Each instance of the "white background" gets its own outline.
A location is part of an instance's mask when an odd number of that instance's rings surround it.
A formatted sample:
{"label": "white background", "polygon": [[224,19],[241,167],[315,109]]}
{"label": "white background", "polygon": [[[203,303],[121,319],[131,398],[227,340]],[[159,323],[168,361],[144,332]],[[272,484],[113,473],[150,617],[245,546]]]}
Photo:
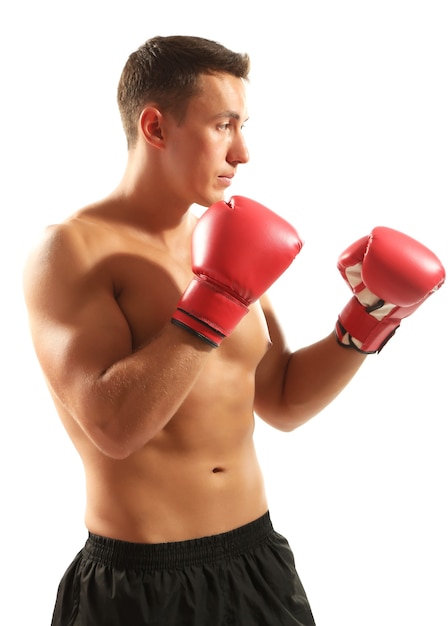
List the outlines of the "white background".
{"label": "white background", "polygon": [[[58,580],[86,537],[83,524],[84,490],[82,468],[52,407],[30,344],[21,290],[22,263],[36,235],[49,222],[59,221],[80,206],[109,192],[121,176],[127,152],[115,102],[116,83],[129,52],[156,34],[194,34],[216,39],[229,47],[251,53],[250,120],[247,131],[252,160],[241,172],[231,191],[262,201],[292,222],[305,240],[304,250],[272,291],[293,348],[326,336],[350,294],[335,268],[336,257],[347,245],[380,223],[407,232],[434,250],[448,267],[445,225],[448,200],[448,21],[443,0],[312,1],[234,2],[54,1],[19,1],[3,6],[0,22],[1,104],[2,303],[1,310],[1,492],[0,623],[10,626],[49,626]],[[293,434],[281,434],[259,423],[257,430],[259,455],[265,471],[273,522],[292,544],[300,574],[311,601],[318,626],[447,626],[448,557],[446,487],[448,471],[446,421],[448,287],[444,287],[408,319],[380,355],[371,356],[355,380],[329,408]]]}

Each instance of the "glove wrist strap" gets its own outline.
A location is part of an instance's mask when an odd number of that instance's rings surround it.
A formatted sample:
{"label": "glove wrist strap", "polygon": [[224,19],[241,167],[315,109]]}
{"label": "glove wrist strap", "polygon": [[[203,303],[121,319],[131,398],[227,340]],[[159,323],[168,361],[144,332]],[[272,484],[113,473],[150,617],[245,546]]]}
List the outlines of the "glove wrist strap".
{"label": "glove wrist strap", "polygon": [[385,316],[383,319],[378,319],[372,315],[360,302],[354,295],[339,315],[335,328],[335,334],[338,341],[341,345],[348,347],[352,347],[363,353],[368,354],[378,353],[393,335],[400,324],[400,320]]}
{"label": "glove wrist strap", "polygon": [[218,288],[217,285],[205,279],[194,277],[182,296],[172,317],[172,322],[177,325],[188,329],[215,347],[219,346],[223,338],[227,337],[248,311],[248,306],[230,294]]}

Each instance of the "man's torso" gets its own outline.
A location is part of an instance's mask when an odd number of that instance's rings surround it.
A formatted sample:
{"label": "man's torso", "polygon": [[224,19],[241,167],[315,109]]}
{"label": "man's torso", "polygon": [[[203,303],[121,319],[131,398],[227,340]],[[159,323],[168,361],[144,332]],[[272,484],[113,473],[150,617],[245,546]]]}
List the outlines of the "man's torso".
{"label": "man's torso", "polygon": [[[225,532],[258,518],[267,508],[262,478],[253,444],[253,407],[255,370],[270,343],[262,308],[256,303],[229,338],[211,355],[198,381],[178,411],[161,431],[142,448],[126,459],[119,460],[108,457],[95,447],[61,403],[54,397],[59,414],[83,461],[86,474],[87,495],[86,524],[92,533],[130,541],[145,542],[175,541]],[[91,281],[93,289],[109,289],[127,322],[134,351],[145,345],[169,322],[180,295],[192,277],[189,240],[182,241],[176,246],[165,246],[160,240],[124,225],[118,226],[94,215],[82,215],[69,223],[81,245],[85,279]]]}

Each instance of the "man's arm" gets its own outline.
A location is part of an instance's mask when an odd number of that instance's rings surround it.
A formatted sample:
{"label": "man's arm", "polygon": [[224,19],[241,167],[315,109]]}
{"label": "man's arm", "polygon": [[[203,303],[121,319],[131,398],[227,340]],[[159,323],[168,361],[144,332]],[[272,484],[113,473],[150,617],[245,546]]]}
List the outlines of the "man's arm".
{"label": "man's arm", "polygon": [[445,282],[445,269],[436,255],[422,244],[401,232],[385,227],[377,227],[368,235],[358,240],[344,251],[338,259],[338,269],[354,295],[337,318],[335,333],[314,344],[293,353],[288,351],[279,326],[269,302],[265,301],[265,313],[273,341],[273,349],[265,357],[257,371],[256,411],[262,418],[281,429],[291,430],[309,419],[329,404],[342,391],[358,370],[367,355],[380,352],[393,335],[403,320],[415,312]]}
{"label": "man's arm", "polygon": [[257,368],[256,383],[255,411],[262,419],[280,430],[291,431],[315,416],[334,400],[352,379],[367,356],[354,350],[347,350],[339,345],[333,333],[320,341],[292,352],[288,348],[279,323],[269,299],[265,295],[262,303],[272,342],[272,346]]}
{"label": "man's arm", "polygon": [[177,411],[196,381],[212,349],[195,336],[170,324],[146,346],[133,352],[131,333],[127,322],[114,296],[112,283],[95,272],[90,272],[86,264],[82,243],[74,232],[65,226],[50,228],[43,240],[30,255],[24,273],[24,290],[33,340],[38,358],[49,386],[57,398],[96,446],[106,455],[116,458],[124,458],[141,447],[161,429]]}

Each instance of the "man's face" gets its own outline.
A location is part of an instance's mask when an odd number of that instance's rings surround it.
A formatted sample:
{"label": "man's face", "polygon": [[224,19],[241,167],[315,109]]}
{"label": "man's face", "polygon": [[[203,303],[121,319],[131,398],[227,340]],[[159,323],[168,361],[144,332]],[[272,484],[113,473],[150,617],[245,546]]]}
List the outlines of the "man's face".
{"label": "man's face", "polygon": [[167,129],[166,157],[169,163],[171,180],[176,191],[186,198],[187,202],[207,206],[224,198],[239,164],[246,163],[249,158],[243,134],[243,127],[247,117],[247,109],[245,85],[243,80],[227,74],[203,75],[201,94],[192,98],[189,103],[185,116],[180,126],[172,120]]}

